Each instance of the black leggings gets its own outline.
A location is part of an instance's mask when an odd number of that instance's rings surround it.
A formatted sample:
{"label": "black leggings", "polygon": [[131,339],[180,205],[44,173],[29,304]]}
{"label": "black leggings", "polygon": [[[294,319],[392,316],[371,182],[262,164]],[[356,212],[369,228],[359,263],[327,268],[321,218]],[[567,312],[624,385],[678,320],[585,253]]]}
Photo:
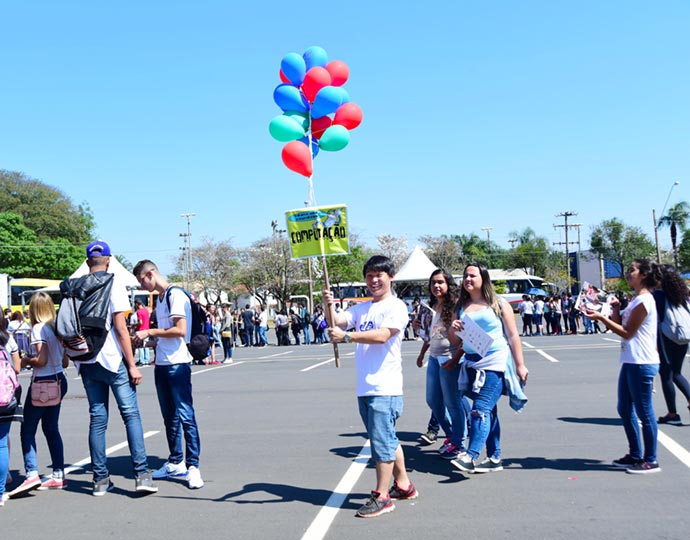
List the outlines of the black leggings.
{"label": "black leggings", "polygon": [[661,358],[659,372],[661,380],[663,393],[669,413],[676,414],[677,412],[675,400],[676,395],[675,386],[677,386],[688,401],[690,401],[690,383],[681,373],[682,366],[688,349],[688,345],[678,345],[660,334],[658,346]]}

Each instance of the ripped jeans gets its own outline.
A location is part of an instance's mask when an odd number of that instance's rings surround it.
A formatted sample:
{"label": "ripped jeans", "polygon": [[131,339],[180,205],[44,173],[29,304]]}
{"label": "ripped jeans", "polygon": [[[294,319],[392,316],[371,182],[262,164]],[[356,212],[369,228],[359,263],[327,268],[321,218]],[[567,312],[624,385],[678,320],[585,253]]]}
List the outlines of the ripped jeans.
{"label": "ripped jeans", "polygon": [[[486,456],[496,459],[500,459],[500,426],[497,409],[497,404],[502,394],[504,382],[504,373],[487,370],[484,384],[478,393],[470,392],[465,395],[474,401],[469,415],[470,431],[469,445],[467,452],[475,461],[478,457],[486,444]],[[470,380],[474,379],[473,368],[468,368]]]}

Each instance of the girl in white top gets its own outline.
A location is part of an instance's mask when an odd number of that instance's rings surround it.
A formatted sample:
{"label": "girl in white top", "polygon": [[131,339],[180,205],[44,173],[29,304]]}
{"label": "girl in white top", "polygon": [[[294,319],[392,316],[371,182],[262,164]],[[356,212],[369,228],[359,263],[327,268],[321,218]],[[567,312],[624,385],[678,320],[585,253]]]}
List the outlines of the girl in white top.
{"label": "girl in white top", "polygon": [[[617,298],[611,298],[612,314],[610,319],[595,311],[586,310],[585,315],[595,321],[601,321],[604,325],[622,338],[620,355],[621,369],[618,382],[618,412],[622,420],[629,445],[629,453],[623,457],[613,461],[614,466],[625,468],[629,474],[647,474],[661,471],[656,456],[657,433],[657,422],[652,403],[653,380],[659,369],[659,356],[657,350],[657,315],[655,302],[651,291],[658,281],[660,270],[656,264],[646,259],[634,259],[626,273],[626,280],[634,290],[636,295],[626,309],[620,312],[620,304]],[[644,446],[644,454],[641,446],[638,417],[642,424],[642,438]]]}
{"label": "girl in white top", "polygon": [[[33,405],[30,387],[26,394],[24,405],[24,422],[21,428],[21,439],[26,475],[25,481],[11,493],[12,497],[22,495],[34,489],[61,489],[65,487],[64,470],[64,451],[62,438],[58,426],[61,404],[43,407]],[[47,293],[37,292],[31,297],[29,315],[32,326],[31,333],[31,345],[36,354],[22,359],[22,367],[33,367],[32,385],[37,381],[58,379],[63,398],[67,391],[67,381],[62,370],[68,366],[68,360],[63,347],[55,332],[55,321],[56,315],[53,301]],[[41,480],[38,473],[36,446],[36,434],[40,422],[45,436],[51,457],[52,475]]]}

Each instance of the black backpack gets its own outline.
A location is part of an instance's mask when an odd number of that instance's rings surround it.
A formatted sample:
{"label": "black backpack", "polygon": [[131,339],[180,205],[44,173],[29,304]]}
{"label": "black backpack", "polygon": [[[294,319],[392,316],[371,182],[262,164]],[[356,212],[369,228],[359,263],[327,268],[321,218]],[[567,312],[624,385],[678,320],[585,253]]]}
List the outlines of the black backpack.
{"label": "black backpack", "polygon": [[109,311],[114,275],[106,272],[101,271],[75,278],[66,279],[59,285],[62,297],[56,323],[56,333],[64,345],[66,354],[75,362],[90,360],[97,356],[104,344],[112,324]]}
{"label": "black backpack", "polygon": [[206,330],[206,314],[201,305],[195,302],[189,292],[183,288],[178,286],[170,286],[165,296],[168,312],[170,315],[170,299],[169,294],[172,289],[180,289],[186,294],[190,302],[192,318],[191,325],[190,341],[187,343],[187,347],[194,360],[202,360],[208,357],[211,342]]}

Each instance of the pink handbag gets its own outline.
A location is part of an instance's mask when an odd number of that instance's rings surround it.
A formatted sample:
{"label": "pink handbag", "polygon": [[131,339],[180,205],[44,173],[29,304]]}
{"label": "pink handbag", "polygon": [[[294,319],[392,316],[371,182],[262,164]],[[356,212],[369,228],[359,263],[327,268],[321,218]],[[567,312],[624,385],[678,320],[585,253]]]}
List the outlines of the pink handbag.
{"label": "pink handbag", "polygon": [[49,380],[37,381],[33,380],[31,384],[30,396],[33,405],[37,407],[47,407],[60,404],[61,400],[61,387],[59,379],[56,374],[56,380]]}
{"label": "pink handbag", "polygon": [[[30,396],[32,404],[37,407],[48,407],[57,405],[61,403],[62,396],[61,393],[61,383],[57,373],[55,375],[55,380],[49,380],[35,381],[35,375],[32,375],[32,380],[30,388]],[[48,343],[45,345],[49,348]]]}

